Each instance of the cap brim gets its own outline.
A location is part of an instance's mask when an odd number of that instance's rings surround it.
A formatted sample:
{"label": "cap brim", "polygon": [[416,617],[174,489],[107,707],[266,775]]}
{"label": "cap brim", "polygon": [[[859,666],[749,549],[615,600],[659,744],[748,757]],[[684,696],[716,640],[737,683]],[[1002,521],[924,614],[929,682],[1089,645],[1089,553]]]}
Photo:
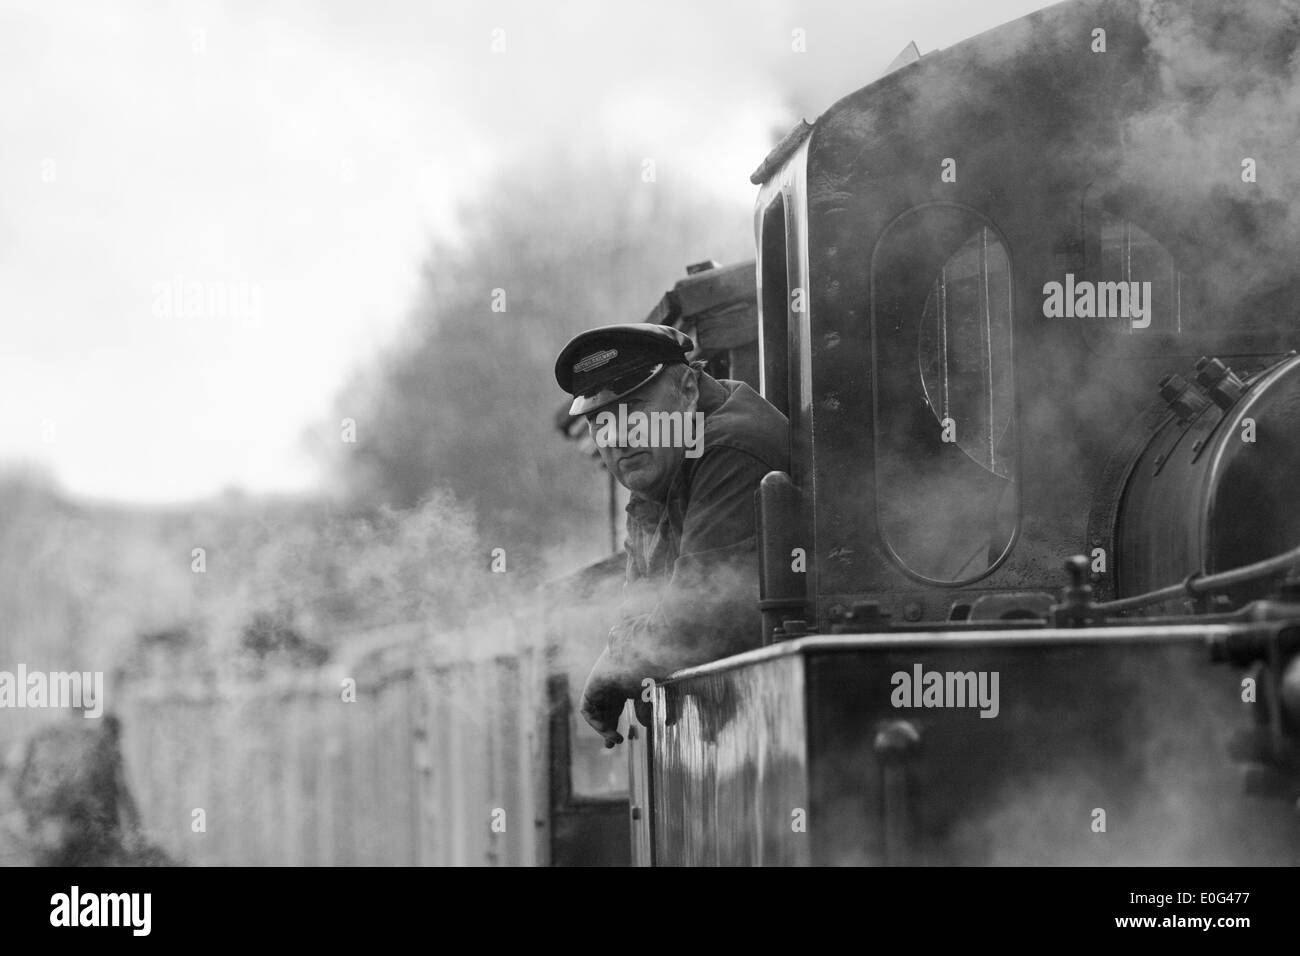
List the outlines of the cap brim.
{"label": "cap brim", "polygon": [[570,416],[585,415],[618,401],[650,383],[655,377],[661,373],[668,363],[659,363],[651,368],[645,378],[641,380],[631,387],[617,391],[610,389],[604,389],[590,396],[579,396],[575,397],[569,411]]}

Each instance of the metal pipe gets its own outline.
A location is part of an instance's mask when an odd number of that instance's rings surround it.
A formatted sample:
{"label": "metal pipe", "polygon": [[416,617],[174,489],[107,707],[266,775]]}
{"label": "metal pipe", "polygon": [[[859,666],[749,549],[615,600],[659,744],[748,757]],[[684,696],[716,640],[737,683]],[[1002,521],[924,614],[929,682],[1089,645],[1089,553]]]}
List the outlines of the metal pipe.
{"label": "metal pipe", "polygon": [[1092,611],[1104,613],[1115,613],[1185,596],[1198,596],[1268,577],[1289,569],[1300,561],[1300,546],[1269,559],[1213,575],[1191,574],[1184,582],[1124,599],[1092,605]]}

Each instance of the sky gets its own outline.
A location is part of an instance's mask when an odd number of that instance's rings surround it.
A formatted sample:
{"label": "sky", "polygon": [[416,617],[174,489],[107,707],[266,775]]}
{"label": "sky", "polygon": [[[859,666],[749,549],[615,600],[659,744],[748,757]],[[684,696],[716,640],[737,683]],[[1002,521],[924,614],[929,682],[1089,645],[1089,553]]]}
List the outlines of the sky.
{"label": "sky", "polygon": [[455,241],[458,206],[484,186],[494,168],[537,154],[559,136],[587,149],[633,150],[736,207],[736,231],[747,234],[755,190],[747,176],[800,112],[811,120],[837,99],[876,78],[910,40],[929,53],[1047,5],[1035,0],[860,0],[853,2],[674,0],[651,3],[407,0],[71,3],[64,0],[0,0],[0,464],[33,463],[70,495],[108,501],[173,505],[235,489],[251,493],[311,493],[325,478],[304,436],[331,416],[339,388],[395,335],[412,303],[432,237]]}

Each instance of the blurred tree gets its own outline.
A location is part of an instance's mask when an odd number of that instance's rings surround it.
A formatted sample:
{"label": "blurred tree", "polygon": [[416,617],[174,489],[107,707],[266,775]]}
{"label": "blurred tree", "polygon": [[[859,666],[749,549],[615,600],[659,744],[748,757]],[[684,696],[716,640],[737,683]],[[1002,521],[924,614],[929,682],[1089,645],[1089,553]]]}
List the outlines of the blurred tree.
{"label": "blurred tree", "polygon": [[359,373],[337,402],[338,419],[356,419],[355,444],[328,435],[343,485],[360,502],[410,507],[435,488],[451,489],[458,500],[473,507],[483,546],[505,548],[510,571],[541,573],[543,553],[576,538],[589,542],[588,559],[606,551],[604,486],[594,462],[582,460],[554,429],[553,415],[564,399],[552,375],[554,358],[567,338],[586,327],[641,319],[691,262],[709,257],[728,262],[749,255],[748,210],[688,191],[674,169],[655,168],[650,182],[641,158],[608,159],[556,155],[547,163],[535,158],[502,172],[477,200],[462,209],[458,240],[435,242],[425,268],[422,289],[401,337],[374,366]]}

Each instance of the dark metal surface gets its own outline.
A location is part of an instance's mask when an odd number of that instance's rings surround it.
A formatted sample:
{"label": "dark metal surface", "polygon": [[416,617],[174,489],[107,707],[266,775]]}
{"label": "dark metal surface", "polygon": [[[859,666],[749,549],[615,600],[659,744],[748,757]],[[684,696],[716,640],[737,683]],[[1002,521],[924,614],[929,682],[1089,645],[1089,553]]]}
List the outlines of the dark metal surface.
{"label": "dark metal surface", "polygon": [[800,865],[812,861],[805,823],[810,802],[806,782],[806,738],[803,705],[803,660],[798,654],[773,657],[760,666],[739,668],[722,673],[703,673],[688,682],[657,687],[655,694],[653,785],[655,856],[657,865]]}
{"label": "dark metal surface", "polygon": [[[1177,583],[1192,572],[1211,574],[1262,560],[1295,546],[1300,539],[1300,512],[1293,491],[1300,458],[1300,358],[1292,358],[1248,379],[1249,388],[1226,410],[1208,403],[1184,425],[1169,415],[1134,463],[1116,520],[1117,536],[1116,568],[1121,594],[1135,594]],[[1244,588],[1236,594],[1237,602],[1262,595],[1264,588]],[[1254,441],[1243,441],[1245,419],[1253,421]],[[1185,612],[1192,606],[1190,601],[1178,601],[1166,611]]]}
{"label": "dark metal surface", "polygon": [[[1241,701],[1241,671],[1211,661],[1209,647],[1280,629],[1282,624],[1026,631],[1009,635],[990,630],[950,635],[805,638],[682,673],[656,691],[656,851],[661,865],[739,864],[1293,864],[1300,837],[1291,802],[1247,797],[1227,744],[1234,731],[1250,723],[1252,705]],[[920,666],[926,671],[999,672],[998,716],[984,719],[975,708],[895,708],[891,676]],[[807,833],[791,829],[799,810],[806,811]]]}
{"label": "dark metal surface", "polygon": [[757,530],[761,546],[759,550],[759,604],[763,617],[763,644],[771,643],[774,633],[789,619],[805,619],[807,567],[810,557],[797,534],[799,511],[799,496],[788,475],[782,472],[771,472],[762,479],[756,496]]}

